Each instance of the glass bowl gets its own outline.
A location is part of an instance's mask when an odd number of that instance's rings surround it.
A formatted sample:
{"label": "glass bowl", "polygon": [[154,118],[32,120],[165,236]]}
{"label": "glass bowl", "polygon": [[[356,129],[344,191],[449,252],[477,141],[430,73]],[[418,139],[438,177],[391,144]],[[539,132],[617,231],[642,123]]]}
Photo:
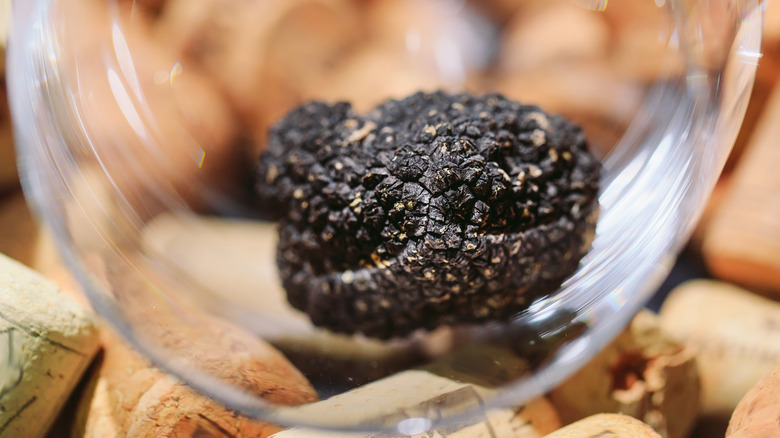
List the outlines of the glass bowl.
{"label": "glass bowl", "polygon": [[[86,291],[94,308],[155,364],[232,409],[284,425],[305,425],[327,429],[422,432],[495,407],[518,405],[546,391],[576,370],[620,332],[654,292],[690,233],[725,162],[742,119],[760,55],[761,5],[758,0],[719,2],[677,0],[585,1],[428,1],[274,0],[230,1],[33,0],[15,3],[8,67],[9,88],[24,188],[55,236],[65,260]],[[600,212],[592,246],[573,275],[553,293],[537,299],[507,321],[440,327],[385,341],[364,336],[337,334],[316,326],[287,303],[274,260],[277,233],[253,195],[254,169],[267,140],[267,131],[284,113],[308,100],[348,100],[361,112],[388,98],[401,98],[421,89],[499,93],[579,122],[603,166],[599,198]],[[355,409],[325,399],[407,373],[423,380],[399,378],[390,397]],[[435,375],[476,388],[475,397],[449,397],[423,408],[419,403],[426,377]],[[310,382],[323,403],[294,392]],[[251,376],[261,371],[271,373],[275,391]]]}

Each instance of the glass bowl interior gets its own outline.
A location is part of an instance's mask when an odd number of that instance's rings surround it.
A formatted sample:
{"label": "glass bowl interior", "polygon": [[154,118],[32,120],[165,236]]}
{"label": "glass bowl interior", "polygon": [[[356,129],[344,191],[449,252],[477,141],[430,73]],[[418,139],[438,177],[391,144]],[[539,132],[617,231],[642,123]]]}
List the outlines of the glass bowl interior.
{"label": "glass bowl interior", "polygon": [[[725,162],[745,110],[760,52],[761,9],[759,0],[723,2],[625,0],[607,3],[581,0],[468,2],[461,0],[398,1],[300,0],[208,1],[36,0],[14,3],[14,27],[9,52],[9,86],[25,188],[54,234],[61,250],[97,310],[154,363],[231,408],[282,424],[301,424],[334,429],[395,429],[408,418],[423,419],[424,430],[494,406],[517,405],[546,391],[583,364],[622,329],[660,283],[695,222]],[[309,100],[348,101],[362,113],[383,100],[436,89],[501,94],[580,123],[603,167],[595,239],[576,271],[556,292],[537,300],[508,321],[447,327],[387,341],[333,333],[317,326],[287,303],[275,263],[276,229],[255,202],[252,187],[258,156],[266,146],[268,129],[289,110]],[[450,398],[430,410],[407,405],[421,389],[412,382],[397,387],[398,397],[359,409],[327,404],[328,398],[413,369],[479,387],[476,398]],[[236,368],[242,359],[268,357],[268,343],[285,356],[315,388],[323,402],[294,406],[263,393]]]}

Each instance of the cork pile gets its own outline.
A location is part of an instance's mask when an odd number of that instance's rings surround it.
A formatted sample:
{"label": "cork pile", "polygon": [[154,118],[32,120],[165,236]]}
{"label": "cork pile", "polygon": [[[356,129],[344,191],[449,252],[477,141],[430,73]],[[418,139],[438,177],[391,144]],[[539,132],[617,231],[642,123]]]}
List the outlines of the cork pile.
{"label": "cork pile", "polygon": [[[196,178],[235,193],[241,189],[232,185],[249,174],[248,160],[263,150],[268,128],[291,107],[310,99],[346,99],[363,110],[388,97],[402,97],[419,89],[455,89],[460,82],[474,91],[496,91],[566,116],[582,125],[594,146],[603,154],[618,139],[636,111],[647,86],[679,70],[679,60],[665,58],[657,33],[663,22],[656,2],[643,0],[613,2],[599,15],[553,1],[480,1],[467,6],[484,21],[458,21],[463,34],[492,45],[460,45],[478,67],[492,64],[484,75],[453,70],[444,75],[433,61],[442,1],[423,6],[396,0],[268,0],[260,1],[118,0],[122,17],[134,20],[127,43],[137,49],[135,63],[157,118],[181,121],[157,133],[168,142],[172,167],[162,166],[153,155],[136,157],[152,172],[165,177],[194,210],[205,202],[190,184]],[[477,418],[423,434],[399,429],[399,436],[554,438],[632,437],[637,438],[780,437],[780,267],[780,179],[774,159],[780,160],[780,3],[767,2],[764,49],[746,118],[733,152],[698,227],[681,258],[706,270],[704,277],[679,285],[668,295],[657,314],[644,309],[613,342],[554,390],[521,406],[488,411]],[[0,229],[0,313],[0,437],[367,437],[371,434],[326,433],[299,427],[287,429],[234,413],[153,366],[98,318],[60,259],[49,234],[33,216],[18,184],[6,98],[0,98]],[[367,339],[360,350],[291,317],[294,322],[273,345],[214,319],[207,319],[196,333],[173,330],[174,336],[203,338],[203,350],[179,352],[184,360],[208,362],[220,378],[272,403],[300,407],[312,417],[385,416],[387,406],[403,407],[404,416],[425,415],[452,401],[478,406],[495,392],[491,382],[464,382],[442,363],[418,367],[420,351],[395,349]],[[149,206],[141,240],[152,252],[168,254],[177,269],[189,272],[204,286],[232,292],[238,301],[255,299],[253,286],[278,274],[257,268],[257,258],[273,258],[274,228],[261,222],[213,218],[178,221]],[[319,402],[310,375],[321,364],[308,359],[325,355],[348,375],[360,362],[376,364],[357,388]],[[73,34],[65,53],[85,57],[111,28],[101,25],[102,0],[79,0],[62,12],[79,16],[88,32]],[[140,140],[117,107],[84,117],[98,144],[116,148],[118,136],[131,145]],[[107,163],[118,187],[143,199],[144,185],[120,166]],[[203,250],[204,243],[230,248],[232,272],[218,270]],[[208,151],[197,172],[190,170],[184,131]],[[282,290],[267,303],[280,313],[289,312]],[[98,75],[101,65],[85,63],[81,75]],[[113,91],[95,81],[95,96]],[[493,46],[493,58],[479,55]],[[173,84],[177,76],[174,93],[160,84]]]}

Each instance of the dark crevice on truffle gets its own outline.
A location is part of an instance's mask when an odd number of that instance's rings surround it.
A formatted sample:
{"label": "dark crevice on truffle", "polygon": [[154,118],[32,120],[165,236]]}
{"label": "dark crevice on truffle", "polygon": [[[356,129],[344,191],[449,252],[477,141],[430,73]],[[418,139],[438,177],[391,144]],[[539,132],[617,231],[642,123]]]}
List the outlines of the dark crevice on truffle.
{"label": "dark crevice on truffle", "polygon": [[582,129],[558,116],[549,116],[537,107],[518,104],[499,95],[476,96],[421,92],[403,100],[387,100],[365,116],[354,114],[349,104],[309,103],[292,111],[272,129],[268,148],[259,161],[256,189],[263,206],[280,221],[278,264],[290,304],[308,313],[314,323],[332,330],[384,338],[405,335],[418,328],[431,329],[444,324],[505,319],[527,306],[534,298],[553,292],[574,270],[589,247],[595,227],[600,163],[588,150]]}

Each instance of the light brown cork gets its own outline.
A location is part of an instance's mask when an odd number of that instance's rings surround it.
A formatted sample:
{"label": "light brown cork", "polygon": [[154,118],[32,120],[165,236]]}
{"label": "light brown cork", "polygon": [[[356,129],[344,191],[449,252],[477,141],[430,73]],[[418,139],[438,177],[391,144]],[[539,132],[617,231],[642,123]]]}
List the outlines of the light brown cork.
{"label": "light brown cork", "polygon": [[563,428],[551,434],[545,436],[544,438],[662,438],[651,427],[632,417],[619,414],[598,414],[586,418]]}
{"label": "light brown cork", "polygon": [[733,285],[711,280],[697,280],[678,286],[670,295],[660,311],[661,327],[693,350],[696,354],[702,388],[702,398],[701,415],[714,419],[727,420],[741,398],[758,380],[780,362],[780,304],[759,296]]}
{"label": "light brown cork", "polygon": [[762,115],[745,151],[730,178],[730,185],[710,222],[703,244],[703,255],[708,267],[716,277],[752,288],[780,293],[780,223],[777,218],[780,214],[780,174],[777,170],[777,165],[780,161],[780,150],[777,146],[780,139],[780,88],[775,87],[767,102]]}
{"label": "light brown cork", "polygon": [[[104,330],[102,337],[104,350],[78,408],[78,417],[71,434],[72,438],[137,437],[189,437],[262,438],[279,431],[280,427],[236,414],[215,401],[199,394],[181,382],[153,367],[114,334]],[[253,387],[256,395],[263,396],[267,391],[271,393],[270,399],[287,404],[298,404],[316,400],[316,395],[305,381],[283,378],[288,372],[284,367],[293,368],[279,359],[269,346],[269,356],[265,362],[253,363],[249,357],[229,365],[222,373],[235,381],[243,379],[242,386]]]}
{"label": "light brown cork", "polygon": [[778,401],[780,397],[780,366],[777,366],[759,381],[740,401],[733,413],[726,434],[726,438],[751,438],[780,436],[780,405]]}

